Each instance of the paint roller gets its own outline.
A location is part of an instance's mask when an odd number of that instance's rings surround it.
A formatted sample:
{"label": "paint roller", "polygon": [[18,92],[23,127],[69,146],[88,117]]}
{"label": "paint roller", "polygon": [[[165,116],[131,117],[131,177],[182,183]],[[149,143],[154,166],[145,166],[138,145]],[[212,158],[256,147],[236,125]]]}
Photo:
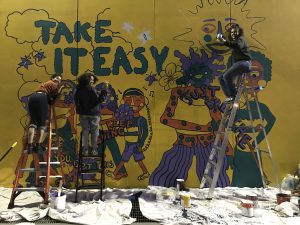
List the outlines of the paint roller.
{"label": "paint roller", "polygon": [[6,156],[17,144],[17,142],[14,142],[11,146],[1,158],[0,161],[1,162]]}

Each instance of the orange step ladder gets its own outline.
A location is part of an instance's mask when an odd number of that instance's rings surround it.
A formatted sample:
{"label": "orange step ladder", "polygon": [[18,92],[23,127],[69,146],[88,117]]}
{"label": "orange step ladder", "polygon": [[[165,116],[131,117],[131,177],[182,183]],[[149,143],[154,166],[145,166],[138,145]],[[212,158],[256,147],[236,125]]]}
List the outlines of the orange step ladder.
{"label": "orange step ladder", "polygon": [[[46,150],[43,154],[44,161],[40,161],[39,154],[35,152],[32,152],[32,156],[34,164],[34,168],[25,168],[27,163],[28,158],[27,141],[27,131],[25,131],[23,138],[23,142],[21,155],[18,162],[15,172],[15,178],[13,182],[13,188],[9,204],[8,209],[14,208],[15,204],[14,202],[17,196],[26,191],[35,191],[39,193],[44,200],[44,204],[48,204],[49,202],[50,182],[50,178],[54,178],[57,187],[61,179],[63,184],[65,183],[63,172],[62,161],[62,156],[60,144],[60,138],[57,132],[57,123],[55,115],[55,110],[54,106],[49,107],[48,137],[48,141],[47,145]],[[24,172],[34,172],[36,176],[35,187],[23,187],[19,184],[19,180],[24,176]],[[52,152],[57,151],[57,154],[59,161],[51,161]],[[56,170],[51,167],[51,165],[60,165],[60,170],[61,174],[59,176]],[[40,169],[42,165],[45,166],[45,170]],[[52,121],[54,125],[54,130],[52,127]],[[53,141],[53,137],[55,137],[55,141]],[[43,176],[43,171],[45,173]]]}

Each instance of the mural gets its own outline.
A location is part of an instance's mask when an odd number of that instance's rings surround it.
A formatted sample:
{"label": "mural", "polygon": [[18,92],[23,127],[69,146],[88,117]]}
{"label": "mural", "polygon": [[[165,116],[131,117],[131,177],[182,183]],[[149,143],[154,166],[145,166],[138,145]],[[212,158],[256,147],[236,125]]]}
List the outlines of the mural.
{"label": "mural", "polygon": [[[267,92],[273,89],[274,75],[274,64],[262,32],[269,15],[259,10],[259,1],[235,0],[191,0],[182,2],[164,1],[133,1],[134,7],[124,1],[114,0],[109,2],[92,0],[88,5],[85,1],[77,0],[78,4],[70,8],[71,0],[59,2],[60,7],[44,2],[33,5],[33,1],[26,0],[22,6],[5,6],[1,15],[4,19],[1,40],[12,49],[8,66],[2,69],[14,82],[12,95],[17,95],[18,100],[13,103],[16,107],[16,135],[21,139],[29,123],[27,102],[30,95],[34,91],[38,84],[47,80],[55,73],[62,74],[64,87],[62,94],[54,105],[62,155],[64,176],[68,187],[74,185],[78,163],[78,152],[80,141],[80,127],[73,100],[77,76],[85,72],[94,73],[100,80],[95,86],[98,91],[105,89],[108,93],[101,105],[100,135],[98,139],[98,153],[105,153],[105,165],[106,187],[144,187],[148,185],[174,186],[177,178],[185,179],[190,187],[199,187],[224,108],[224,96],[220,89],[218,78],[231,64],[230,49],[216,42],[216,34],[222,32],[228,36],[227,30],[230,24],[239,23],[243,28],[253,56],[251,76],[259,98],[261,94],[261,87]],[[237,115],[233,137],[229,142],[217,186],[245,186],[258,187],[262,186],[260,174],[253,154],[254,138],[259,144],[264,141],[258,115],[254,113],[256,130],[255,138],[243,127],[251,123],[244,102]],[[260,104],[267,133],[272,137],[277,121],[277,111],[272,108],[269,99],[264,99]],[[100,167],[99,160],[88,158],[83,161],[83,167],[92,169]],[[14,165],[5,164],[10,170],[10,176],[0,181],[9,187],[14,177]],[[31,186],[35,185],[35,173],[30,173],[25,176],[24,185]],[[84,179],[96,182],[100,179],[96,174],[84,175]],[[254,104],[253,96],[249,96],[250,105]],[[21,148],[14,155],[19,158]],[[58,167],[53,167],[53,171],[59,172]],[[57,155],[53,154],[53,160],[57,159]],[[270,168],[263,162],[264,168]],[[169,4],[175,7],[164,7]]]}

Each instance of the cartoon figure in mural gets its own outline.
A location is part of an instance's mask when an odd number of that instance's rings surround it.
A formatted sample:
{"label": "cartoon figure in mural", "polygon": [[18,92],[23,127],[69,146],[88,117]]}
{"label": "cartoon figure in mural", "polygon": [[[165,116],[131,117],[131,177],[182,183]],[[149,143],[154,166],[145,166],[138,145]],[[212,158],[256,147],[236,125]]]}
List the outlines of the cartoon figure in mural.
{"label": "cartoon figure in mural", "polygon": [[98,146],[97,142],[99,134],[99,126],[100,118],[99,114],[100,110],[100,104],[103,100],[106,93],[107,92],[103,91],[99,95],[97,91],[92,85],[98,80],[97,77],[90,73],[83,73],[78,79],[78,84],[76,88],[76,92],[74,98],[76,107],[76,111],[79,115],[79,119],[82,130],[82,154],[85,156],[89,155],[89,133],[91,133],[91,144],[92,150],[91,155],[98,155]]}
{"label": "cartoon figure in mural", "polygon": [[[234,155],[231,162],[231,166],[233,171],[231,186],[244,187],[263,187],[261,176],[256,158],[255,145],[252,135],[252,131],[244,127],[251,125],[250,124],[250,120],[246,104],[239,109],[236,117],[234,129],[236,144],[234,148]],[[253,84],[257,93],[260,91],[261,87],[265,88],[271,79],[271,64],[272,62],[261,53],[251,51],[252,58],[251,77],[247,79],[246,85]],[[274,125],[276,119],[267,106],[263,103],[259,102],[260,109],[263,117],[266,134],[268,134]],[[252,110],[252,111],[256,133],[256,139],[258,144],[264,140],[264,136],[259,117],[257,110]],[[249,96],[249,102],[251,109],[256,109],[256,103],[253,96]]]}
{"label": "cartoon figure in mural", "polygon": [[[196,156],[196,172],[200,182],[201,181],[212,148],[215,136],[215,132],[218,128],[218,123],[221,119],[221,108],[223,107],[220,100],[216,97],[216,92],[221,89],[217,86],[213,86],[212,82],[215,76],[221,76],[220,70],[223,70],[226,66],[217,64],[223,60],[223,56],[212,55],[210,58],[205,51],[201,49],[201,55],[195,53],[194,49],[190,49],[190,58],[177,51],[173,54],[180,59],[182,66],[183,76],[175,80],[176,84],[181,86],[173,88],[169,100],[161,117],[161,123],[174,128],[177,134],[177,138],[171,149],[165,152],[158,166],[151,175],[149,180],[149,184],[159,186],[174,187],[177,178],[187,179],[189,169],[192,164],[193,156]],[[217,186],[224,187],[229,185],[229,179],[226,173],[227,165],[227,161],[225,157],[219,178],[217,182]],[[232,155],[232,149],[229,145],[227,155]],[[171,73],[166,71],[169,78]],[[170,71],[177,71],[174,68]],[[170,78],[168,80],[172,81],[174,79]]]}
{"label": "cartoon figure in mural", "polygon": [[[145,157],[143,152],[146,151],[149,146],[152,137],[148,130],[148,126],[147,119],[139,114],[145,106],[147,110],[148,120],[150,117],[150,115],[148,107],[146,103],[146,98],[141,90],[136,88],[130,88],[125,90],[123,94],[123,98],[124,104],[120,105],[119,109],[117,111],[116,116],[120,122],[126,124],[124,131],[125,148],[122,154],[122,159],[115,169],[112,174],[117,179],[121,179],[118,176],[118,172],[126,162],[128,162],[132,155],[135,161],[137,162],[142,170],[142,174],[138,176],[138,180],[143,180],[149,177],[150,175],[143,161]],[[148,138],[148,141],[145,140]],[[111,173],[109,170],[108,173]]]}
{"label": "cartoon figure in mural", "polygon": [[226,40],[222,34],[218,32],[217,40],[222,42],[226,46],[232,48],[232,58],[234,62],[232,66],[221,76],[219,78],[220,84],[222,89],[224,93],[228,98],[226,100],[227,102],[234,101],[237,91],[235,87],[235,82],[238,77],[242,76],[242,74],[250,72],[251,61],[251,57],[249,48],[247,44],[243,35],[243,30],[238,24],[234,24],[229,29],[230,33],[229,40]]}
{"label": "cartoon figure in mural", "polygon": [[[118,99],[115,91],[112,85],[102,82],[95,87],[98,92],[101,92],[102,90],[106,90],[107,94],[104,99],[104,100],[100,105],[100,131],[98,147],[98,151],[101,156],[102,150],[108,148],[112,156],[115,166],[119,165],[121,161],[121,155],[120,151],[119,146],[116,140],[116,136],[124,135],[124,127],[120,126],[116,117],[116,113],[118,108]],[[113,177],[114,179],[118,180],[123,177],[127,177],[128,175],[124,165],[117,172],[115,177],[112,172],[108,170],[106,172],[107,176]]]}

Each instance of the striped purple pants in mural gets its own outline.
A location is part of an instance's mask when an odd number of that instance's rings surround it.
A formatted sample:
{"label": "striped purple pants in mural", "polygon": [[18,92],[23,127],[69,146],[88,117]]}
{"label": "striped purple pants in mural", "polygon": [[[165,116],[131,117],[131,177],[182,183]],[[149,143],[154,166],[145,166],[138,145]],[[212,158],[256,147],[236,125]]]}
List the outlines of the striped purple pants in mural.
{"label": "striped purple pants in mural", "polygon": [[[151,185],[169,187],[175,187],[176,183],[176,179],[181,178],[187,181],[188,172],[191,166],[192,162],[193,156],[196,156],[196,172],[200,182],[201,180],[212,148],[213,143],[211,143],[205,147],[199,143],[195,147],[191,148],[183,145],[179,145],[175,144],[171,149],[165,152],[159,165],[150,176],[149,183]],[[217,187],[224,187],[229,186],[230,182],[228,176],[226,172],[227,166],[227,160],[225,156],[224,158],[223,163],[217,183]]]}

